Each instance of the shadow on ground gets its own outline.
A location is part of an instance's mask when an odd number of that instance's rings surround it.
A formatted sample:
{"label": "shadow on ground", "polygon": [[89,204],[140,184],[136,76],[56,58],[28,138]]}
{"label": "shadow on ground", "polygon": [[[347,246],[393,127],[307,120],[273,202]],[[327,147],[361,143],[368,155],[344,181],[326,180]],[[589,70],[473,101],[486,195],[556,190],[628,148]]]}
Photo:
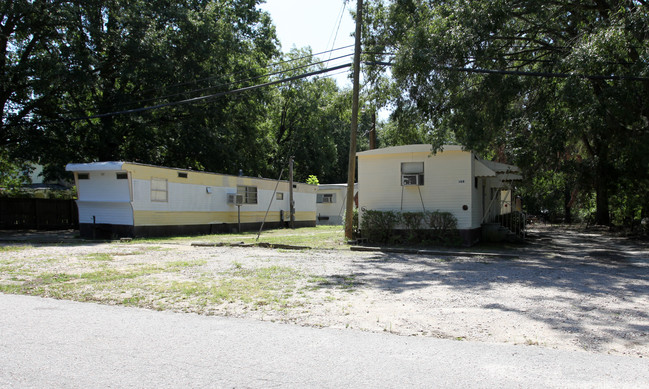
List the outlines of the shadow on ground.
{"label": "shadow on ground", "polygon": [[[530,320],[542,323],[573,338],[585,349],[598,350],[599,345],[612,341],[629,345],[649,346],[649,251],[644,243],[595,232],[583,233],[578,231],[552,228],[544,228],[534,231],[535,239],[523,247],[516,248],[519,259],[500,259],[496,257],[428,257],[410,254],[378,253],[355,260],[353,273],[344,276],[363,288],[376,288],[395,299],[406,299],[415,292],[425,297],[427,288],[442,288],[470,297],[457,308],[471,308],[484,309],[486,315],[493,311],[510,312]],[[420,304],[439,304],[424,297]],[[472,305],[472,295],[482,305]]]}

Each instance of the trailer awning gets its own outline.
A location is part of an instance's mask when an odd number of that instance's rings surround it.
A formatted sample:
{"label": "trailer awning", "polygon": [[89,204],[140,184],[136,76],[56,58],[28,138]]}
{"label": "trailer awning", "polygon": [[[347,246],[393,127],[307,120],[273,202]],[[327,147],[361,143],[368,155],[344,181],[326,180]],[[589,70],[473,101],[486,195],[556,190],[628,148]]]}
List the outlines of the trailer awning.
{"label": "trailer awning", "polygon": [[497,175],[496,172],[489,168],[479,160],[474,160],[474,173],[475,177],[494,177]]}

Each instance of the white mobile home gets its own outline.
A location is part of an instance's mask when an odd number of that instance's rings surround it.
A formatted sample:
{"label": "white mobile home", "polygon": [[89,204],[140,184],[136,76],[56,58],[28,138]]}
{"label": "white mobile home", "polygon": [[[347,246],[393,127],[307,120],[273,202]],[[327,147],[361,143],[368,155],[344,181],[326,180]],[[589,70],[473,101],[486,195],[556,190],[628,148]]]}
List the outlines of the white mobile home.
{"label": "white mobile home", "polygon": [[448,145],[435,154],[431,154],[431,144],[418,144],[375,149],[358,153],[358,172],[359,206],[361,219],[363,210],[374,210],[385,211],[390,210],[415,212],[422,211],[438,211],[450,212],[456,217],[461,236],[466,244],[473,244],[479,240],[483,223],[491,222],[494,217],[504,212],[511,212],[511,205],[505,207],[501,199],[511,198],[509,183],[514,180],[520,180],[519,169],[515,166],[483,160],[473,152],[464,150],[461,146]]}
{"label": "white mobile home", "polygon": [[[344,224],[344,215],[346,206],[347,184],[321,184],[323,185],[318,185],[316,205],[317,219],[317,224],[322,225],[340,225]],[[356,184],[354,190],[354,195],[358,194]]]}
{"label": "white mobile home", "polygon": [[[125,162],[98,162],[96,163],[68,164],[65,169],[73,172],[78,190],[78,201],[80,230],[82,237],[106,237],[159,236],[179,234],[202,234],[235,231],[240,224],[243,231],[258,228],[269,210],[264,225],[270,228],[288,225],[289,218],[289,183],[285,181],[210,173]],[[316,186],[300,183],[293,183],[293,192],[295,207],[295,227],[315,226],[316,212]]]}

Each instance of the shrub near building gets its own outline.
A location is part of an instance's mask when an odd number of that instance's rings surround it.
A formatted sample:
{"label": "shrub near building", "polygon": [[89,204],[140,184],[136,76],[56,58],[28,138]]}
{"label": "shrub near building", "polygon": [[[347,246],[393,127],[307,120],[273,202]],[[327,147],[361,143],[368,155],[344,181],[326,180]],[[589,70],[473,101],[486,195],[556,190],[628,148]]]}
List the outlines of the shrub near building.
{"label": "shrub near building", "polygon": [[445,245],[459,245],[461,241],[455,216],[449,212],[434,211],[412,212],[366,210],[362,212],[360,227],[361,236],[373,243],[385,243],[392,244],[399,243]]}

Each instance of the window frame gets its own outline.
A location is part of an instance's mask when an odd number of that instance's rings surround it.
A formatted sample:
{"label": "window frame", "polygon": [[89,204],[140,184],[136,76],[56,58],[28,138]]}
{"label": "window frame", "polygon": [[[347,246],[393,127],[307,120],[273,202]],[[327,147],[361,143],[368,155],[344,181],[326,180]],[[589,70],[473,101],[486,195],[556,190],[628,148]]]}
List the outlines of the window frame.
{"label": "window frame", "polygon": [[243,196],[243,200],[242,204],[258,204],[258,189],[256,186],[252,186],[238,185],[237,188],[237,194]]}
{"label": "window frame", "polygon": [[[168,181],[167,179],[152,177],[150,181],[150,197],[152,202],[168,202]],[[164,189],[161,189],[161,185],[157,185],[164,183]],[[164,196],[160,196],[158,195],[164,193]]]}
{"label": "window frame", "polygon": [[[316,203],[327,204],[331,204],[335,203],[335,193],[319,193],[318,195],[317,193]],[[329,199],[328,201],[324,199]]]}
{"label": "window frame", "polygon": [[424,178],[425,174],[423,161],[416,161],[412,162],[401,162],[401,186],[423,186],[425,181]]}

